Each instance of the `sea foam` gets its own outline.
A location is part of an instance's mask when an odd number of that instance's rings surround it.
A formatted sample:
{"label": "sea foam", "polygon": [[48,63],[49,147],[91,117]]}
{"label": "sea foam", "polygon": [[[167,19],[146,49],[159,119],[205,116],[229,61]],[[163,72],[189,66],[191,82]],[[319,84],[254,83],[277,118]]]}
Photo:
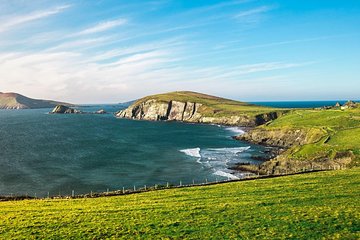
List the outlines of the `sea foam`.
{"label": "sea foam", "polygon": [[230,173],[225,172],[221,170],[218,170],[214,172],[214,175],[216,175],[228,178],[228,179],[232,179],[235,180],[240,178]]}
{"label": "sea foam", "polygon": [[243,131],[245,130],[240,129],[242,128],[236,127],[227,127],[226,130],[230,131],[239,135],[246,133]]}
{"label": "sea foam", "polygon": [[179,151],[182,152],[189,156],[199,158],[201,158],[200,150],[202,149],[199,148],[193,148],[189,149],[184,149]]}
{"label": "sea foam", "polygon": [[210,148],[207,150],[212,151],[220,153],[230,153],[235,154],[243,152],[251,148],[249,147],[251,146],[246,146],[248,147],[242,147],[226,148]]}
{"label": "sea foam", "polygon": [[230,179],[239,179],[239,177],[229,172],[229,168],[232,164],[240,162],[243,157],[240,153],[246,152],[251,146],[246,146],[244,147],[240,147],[218,148],[207,148],[203,149],[197,148],[193,148],[180,150],[180,152],[184,153],[189,156],[195,158],[198,163],[202,164],[203,167],[208,168],[212,170],[214,175],[215,175]]}

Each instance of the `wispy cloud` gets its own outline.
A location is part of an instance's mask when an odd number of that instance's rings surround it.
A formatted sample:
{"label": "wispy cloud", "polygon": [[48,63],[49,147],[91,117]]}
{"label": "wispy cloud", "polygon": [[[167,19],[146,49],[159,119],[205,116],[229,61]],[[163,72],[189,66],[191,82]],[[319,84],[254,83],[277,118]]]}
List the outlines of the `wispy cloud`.
{"label": "wispy cloud", "polygon": [[46,50],[47,51],[49,52],[52,51],[67,50],[76,48],[78,50],[85,49],[83,48],[95,47],[108,41],[112,37],[106,36],[102,37],[88,38],[83,39],[79,39],[68,41],[52,47]]}
{"label": "wispy cloud", "polygon": [[273,9],[275,7],[267,6],[262,6],[248,10],[242,11],[238,13],[233,17],[236,19],[242,19],[247,18],[260,14],[265,13]]}
{"label": "wispy cloud", "polygon": [[54,8],[42,11],[33,12],[29,14],[16,16],[9,17],[4,19],[2,23],[0,23],[0,32],[3,32],[20,25],[24,24],[44,18],[63,12],[66,9],[70,7],[70,5],[61,5],[63,6],[58,6]]}
{"label": "wispy cloud", "polygon": [[82,35],[93,34],[103,32],[114,28],[125,24],[128,22],[127,19],[126,19],[123,18],[115,20],[102,22],[97,24],[82,31],[75,35]]}

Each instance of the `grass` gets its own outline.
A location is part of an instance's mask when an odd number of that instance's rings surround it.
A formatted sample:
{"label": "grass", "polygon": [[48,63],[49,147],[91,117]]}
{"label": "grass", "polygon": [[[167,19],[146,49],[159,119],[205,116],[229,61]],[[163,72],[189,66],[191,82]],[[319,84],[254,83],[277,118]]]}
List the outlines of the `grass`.
{"label": "grass", "polygon": [[288,113],[262,127],[266,129],[283,128],[292,128],[312,130],[315,133],[321,131],[325,132],[320,141],[309,141],[309,144],[298,147],[294,147],[287,152],[289,159],[310,160],[321,157],[328,158],[332,158],[336,156],[336,153],[352,151],[356,157],[355,164],[360,163],[360,108],[344,110],[335,109],[327,110],[295,110]]}
{"label": "grass", "polygon": [[180,91],[176,92],[172,92],[168,93],[149,96],[138,100],[135,104],[151,99],[153,99],[164,102],[175,101],[190,102],[194,102],[204,104],[199,110],[202,115],[208,117],[213,117],[215,116],[219,117],[224,116],[244,115],[253,116],[274,111],[280,111],[281,109],[262,106],[221,98],[199,93],[186,91]]}
{"label": "grass", "polygon": [[128,239],[265,239],[360,239],[360,206],[358,202],[360,195],[360,168],[348,170],[322,172],[242,182],[237,182],[211,186],[164,190],[124,196],[90,199],[58,200],[30,200],[11,202],[0,202],[0,239],[18,239],[57,239],[61,238],[72,239],[78,238],[91,239],[119,238]]}

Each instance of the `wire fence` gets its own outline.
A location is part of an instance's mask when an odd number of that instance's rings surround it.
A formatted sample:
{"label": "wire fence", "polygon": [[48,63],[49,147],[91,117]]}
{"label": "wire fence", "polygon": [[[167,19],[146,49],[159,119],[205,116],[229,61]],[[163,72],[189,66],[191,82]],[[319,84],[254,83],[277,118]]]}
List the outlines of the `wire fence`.
{"label": "wire fence", "polygon": [[206,186],[234,182],[249,181],[259,179],[277,178],[279,177],[303,174],[314,172],[327,171],[340,170],[345,168],[339,164],[338,166],[324,167],[320,166],[311,168],[304,168],[296,172],[292,172],[285,169],[281,172],[276,174],[271,174],[261,175],[258,173],[242,173],[243,177],[238,179],[219,179],[217,178],[213,179],[209,179],[205,178],[204,181],[197,182],[193,179],[189,184],[189,182],[185,183],[181,180],[177,182],[167,182],[164,184],[146,185],[140,186],[134,185],[130,188],[123,187],[122,189],[114,190],[107,189],[103,192],[95,192],[91,191],[85,194],[76,194],[76,190],[72,190],[67,194],[62,195],[60,192],[56,195],[52,195],[48,191],[45,197],[38,197],[36,193],[32,195],[27,194],[21,195],[16,195],[12,194],[0,196],[0,201],[12,201],[16,200],[37,199],[41,200],[52,199],[68,199],[91,198],[105,197],[125,195],[155,191],[170,189]]}

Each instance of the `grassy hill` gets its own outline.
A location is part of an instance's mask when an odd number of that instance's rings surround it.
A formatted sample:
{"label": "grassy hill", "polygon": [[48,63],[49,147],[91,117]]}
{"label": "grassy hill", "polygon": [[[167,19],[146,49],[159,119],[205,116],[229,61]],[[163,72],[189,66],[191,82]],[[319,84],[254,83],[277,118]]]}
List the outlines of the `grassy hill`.
{"label": "grassy hill", "polygon": [[142,120],[159,121],[163,120],[172,121],[179,121],[197,123],[203,123],[229,125],[242,126],[257,126],[277,117],[286,110],[261,106],[222,98],[194,92],[184,91],[147,96],[138,100],[126,109],[118,112],[116,116],[120,118],[125,118]]}
{"label": "grassy hill", "polygon": [[360,196],[360,168],[349,170],[322,172],[267,179],[262,179],[200,187],[164,190],[131,195],[104,198],[63,200],[30,200],[11,202],[0,202],[0,239],[16,238],[23,239],[57,239],[61,238],[72,239],[79,238],[92,239],[119,238],[126,239],[240,239],[360,239],[360,206],[357,201]]}
{"label": "grassy hill", "polygon": [[263,128],[268,130],[281,128],[284,129],[292,128],[297,129],[306,129],[319,130],[314,132],[322,132],[322,137],[317,141],[306,144],[302,146],[297,146],[290,149],[287,153],[289,159],[310,160],[320,158],[328,158],[333,159],[343,153],[347,153],[352,152],[355,156],[355,160],[353,164],[360,164],[360,108],[358,108],[343,110],[338,109],[324,110],[297,110],[287,114],[273,121]]}
{"label": "grassy hill", "polygon": [[15,93],[1,93],[0,91],[0,109],[26,109],[47,108],[51,108],[61,104],[64,105],[70,106],[71,104],[64,103],[48,100],[41,100],[29,98],[19,94]]}
{"label": "grassy hill", "polygon": [[239,169],[262,173],[263,174],[275,174],[287,172],[298,172],[305,168],[340,168],[356,166],[360,166],[360,107],[358,103],[353,108],[345,109],[341,109],[340,107],[328,109],[304,109],[292,110],[284,114],[278,118],[263,125],[253,129],[236,139],[249,141],[255,143],[284,147],[286,150],[277,157],[258,166],[239,166]]}
{"label": "grassy hill", "polygon": [[273,111],[277,111],[280,109],[251,104],[244,102],[237,101],[223,98],[200,93],[188,91],[178,91],[161,94],[153,95],[142,98],[138,100],[133,104],[137,105],[150,99],[154,99],[160,102],[178,101],[181,102],[192,102],[199,103],[203,105],[199,112],[204,116],[210,117],[217,116],[232,116],[242,114],[247,114],[252,116]]}

